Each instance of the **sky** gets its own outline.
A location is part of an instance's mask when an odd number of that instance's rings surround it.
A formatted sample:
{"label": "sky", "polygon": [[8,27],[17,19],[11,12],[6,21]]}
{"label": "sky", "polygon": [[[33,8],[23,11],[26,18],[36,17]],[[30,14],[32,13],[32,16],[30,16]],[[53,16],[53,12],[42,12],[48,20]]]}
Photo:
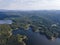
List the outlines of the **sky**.
{"label": "sky", "polygon": [[0,9],[15,10],[60,10],[60,0],[0,0]]}

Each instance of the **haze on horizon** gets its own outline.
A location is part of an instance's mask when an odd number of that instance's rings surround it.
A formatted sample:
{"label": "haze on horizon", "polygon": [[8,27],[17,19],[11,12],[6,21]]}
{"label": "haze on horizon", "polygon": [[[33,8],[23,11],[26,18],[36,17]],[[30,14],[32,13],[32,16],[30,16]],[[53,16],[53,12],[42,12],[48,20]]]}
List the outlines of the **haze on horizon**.
{"label": "haze on horizon", "polygon": [[0,9],[15,10],[60,10],[60,0],[0,0]]}

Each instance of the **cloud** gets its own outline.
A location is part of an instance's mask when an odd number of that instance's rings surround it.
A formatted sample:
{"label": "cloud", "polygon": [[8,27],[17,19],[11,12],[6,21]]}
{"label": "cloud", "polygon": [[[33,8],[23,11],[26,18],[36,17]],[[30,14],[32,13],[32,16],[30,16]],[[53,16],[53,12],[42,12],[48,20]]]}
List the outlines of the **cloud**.
{"label": "cloud", "polygon": [[0,9],[4,9],[17,10],[45,10],[48,9],[46,10],[54,9],[58,9],[59,11],[60,7],[60,0],[0,0],[1,4],[0,2]]}
{"label": "cloud", "polygon": [[10,5],[14,0],[0,0],[0,8],[4,8]]}
{"label": "cloud", "polygon": [[3,0],[0,0],[1,1]]}

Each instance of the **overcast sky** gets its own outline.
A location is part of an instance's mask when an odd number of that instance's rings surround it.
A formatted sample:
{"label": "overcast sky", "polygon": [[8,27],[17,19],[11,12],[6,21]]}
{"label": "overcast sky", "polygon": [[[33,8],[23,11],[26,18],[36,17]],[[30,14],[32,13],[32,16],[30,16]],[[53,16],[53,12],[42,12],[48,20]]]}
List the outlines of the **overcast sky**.
{"label": "overcast sky", "polygon": [[4,9],[15,10],[55,10],[53,9],[57,10],[60,10],[60,0],[0,0],[0,9]]}

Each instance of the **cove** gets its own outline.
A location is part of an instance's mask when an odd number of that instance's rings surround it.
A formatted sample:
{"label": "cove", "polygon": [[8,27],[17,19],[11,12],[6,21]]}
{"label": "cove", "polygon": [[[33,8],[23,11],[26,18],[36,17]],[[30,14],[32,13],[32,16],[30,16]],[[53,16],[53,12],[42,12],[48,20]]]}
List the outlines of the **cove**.
{"label": "cove", "polygon": [[60,45],[60,39],[58,38],[52,41],[47,39],[45,35],[41,35],[41,34],[37,32],[33,32],[32,29],[33,28],[29,28],[29,30],[25,30],[21,29],[14,30],[11,32],[15,35],[19,34],[26,35],[28,37],[27,44],[28,45]]}

